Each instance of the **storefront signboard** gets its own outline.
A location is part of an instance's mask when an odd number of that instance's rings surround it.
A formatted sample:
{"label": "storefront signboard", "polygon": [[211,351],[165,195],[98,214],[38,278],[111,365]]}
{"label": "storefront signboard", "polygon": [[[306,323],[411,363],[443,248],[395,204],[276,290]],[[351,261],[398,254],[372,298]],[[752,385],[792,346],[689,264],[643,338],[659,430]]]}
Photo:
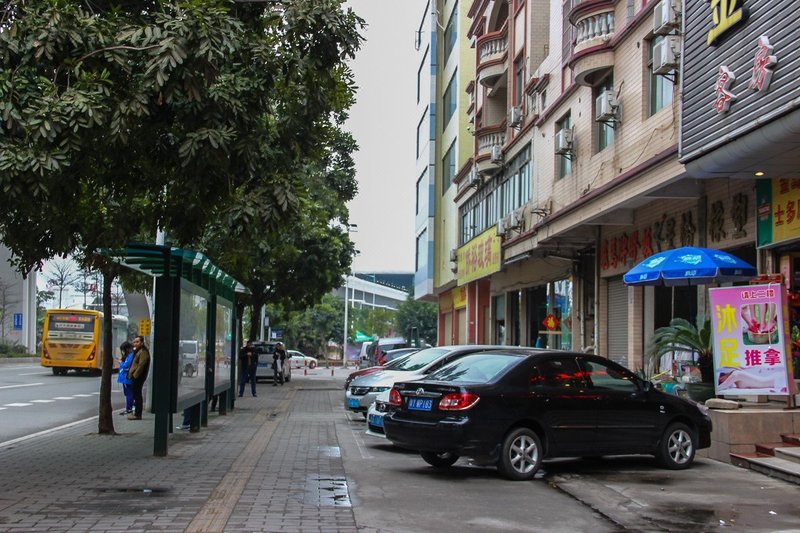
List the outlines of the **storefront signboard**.
{"label": "storefront signboard", "polygon": [[757,223],[757,242],[759,247],[771,246],[800,238],[800,179],[790,179],[774,178],[757,180],[756,183]]}
{"label": "storefront signboard", "polygon": [[497,236],[496,228],[492,227],[458,249],[458,270],[458,284],[463,285],[471,281],[485,277],[501,270],[501,237]]}
{"label": "storefront signboard", "polygon": [[788,378],[791,374],[791,361],[786,334],[788,330],[785,287],[779,283],[709,289],[712,318],[713,349],[714,359],[714,381],[716,394],[755,395],[788,395],[794,393],[794,381]]}

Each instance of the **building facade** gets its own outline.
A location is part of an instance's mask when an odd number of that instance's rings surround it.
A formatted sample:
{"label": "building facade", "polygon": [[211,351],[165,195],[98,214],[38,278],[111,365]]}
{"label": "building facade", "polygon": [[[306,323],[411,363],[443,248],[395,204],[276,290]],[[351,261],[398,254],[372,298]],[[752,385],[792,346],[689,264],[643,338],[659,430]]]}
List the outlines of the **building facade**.
{"label": "building facade", "polygon": [[24,279],[10,264],[11,254],[7,248],[0,246],[0,342],[23,345],[28,352],[35,354],[37,350],[36,325],[37,294],[36,283],[37,275],[35,271],[30,271]]}

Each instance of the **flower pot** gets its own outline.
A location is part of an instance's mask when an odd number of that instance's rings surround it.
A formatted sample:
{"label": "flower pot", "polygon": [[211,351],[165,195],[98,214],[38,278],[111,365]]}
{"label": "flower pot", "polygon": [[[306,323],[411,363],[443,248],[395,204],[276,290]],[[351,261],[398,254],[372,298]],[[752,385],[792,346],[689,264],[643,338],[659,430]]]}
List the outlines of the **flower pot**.
{"label": "flower pot", "polygon": [[700,403],[702,403],[715,396],[714,383],[687,383],[685,385],[689,398]]}

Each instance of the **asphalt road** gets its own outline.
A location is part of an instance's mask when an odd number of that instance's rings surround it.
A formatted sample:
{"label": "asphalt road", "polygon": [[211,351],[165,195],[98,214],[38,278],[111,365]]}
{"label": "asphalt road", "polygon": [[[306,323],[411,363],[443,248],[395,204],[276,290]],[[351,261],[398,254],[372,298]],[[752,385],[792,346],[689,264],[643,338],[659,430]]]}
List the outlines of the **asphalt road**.
{"label": "asphalt road", "polygon": [[[54,376],[49,368],[45,368],[36,363],[9,363],[0,365],[0,444],[25,436],[97,416],[99,399],[100,377],[85,374],[76,374],[71,372],[65,376]],[[112,392],[112,405],[117,409],[124,407],[124,397],[114,374]]]}

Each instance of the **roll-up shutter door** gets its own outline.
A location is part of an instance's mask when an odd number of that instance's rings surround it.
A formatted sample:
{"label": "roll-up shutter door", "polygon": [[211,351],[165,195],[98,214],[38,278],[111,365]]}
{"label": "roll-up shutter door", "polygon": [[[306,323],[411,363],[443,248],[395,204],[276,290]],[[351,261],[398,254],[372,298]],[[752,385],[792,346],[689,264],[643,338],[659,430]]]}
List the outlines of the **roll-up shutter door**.
{"label": "roll-up shutter door", "polygon": [[628,303],[627,298],[628,292],[628,288],[620,278],[608,280],[608,340],[609,358],[617,363],[628,366]]}

